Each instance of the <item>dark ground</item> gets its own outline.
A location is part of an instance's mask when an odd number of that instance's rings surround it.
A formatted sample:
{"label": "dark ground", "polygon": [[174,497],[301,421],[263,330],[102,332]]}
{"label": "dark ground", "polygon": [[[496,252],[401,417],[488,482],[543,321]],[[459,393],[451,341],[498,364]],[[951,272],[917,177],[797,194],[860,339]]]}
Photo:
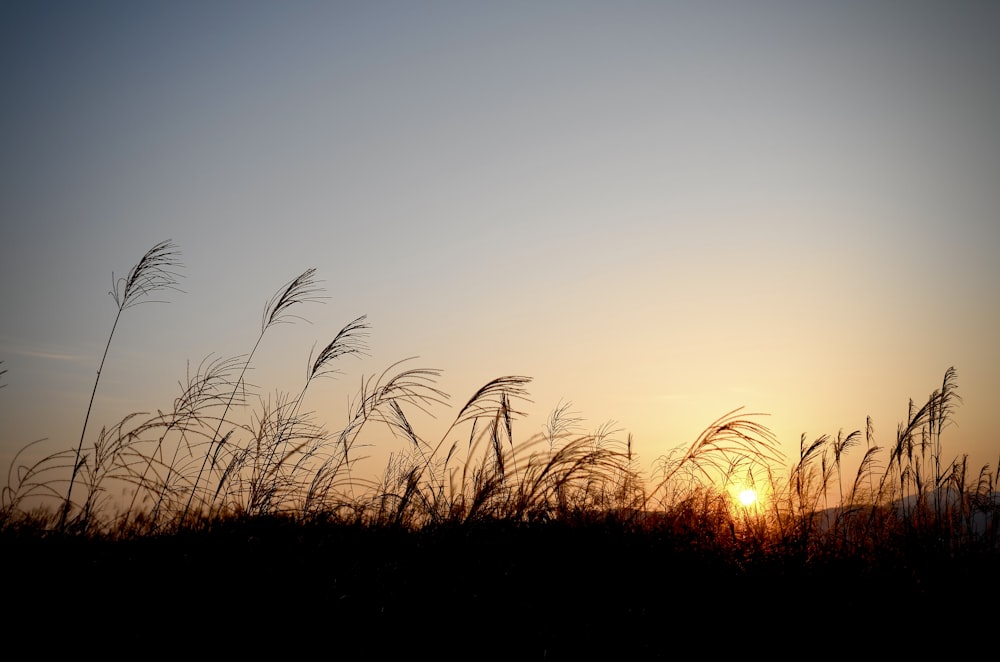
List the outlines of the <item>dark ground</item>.
{"label": "dark ground", "polygon": [[395,530],[323,525],[309,527],[278,522],[228,525],[213,532],[120,542],[4,534],[0,538],[4,641],[34,658],[68,650],[95,653],[99,658],[277,656],[281,659],[388,659],[399,654],[420,659],[638,659],[757,654],[784,659],[822,651],[834,654],[930,652],[950,641],[969,653],[977,643],[990,646],[999,623],[1000,556],[886,553],[887,562],[876,568],[852,558],[747,559],[709,553],[687,537],[604,526],[519,526],[496,524],[411,533]]}

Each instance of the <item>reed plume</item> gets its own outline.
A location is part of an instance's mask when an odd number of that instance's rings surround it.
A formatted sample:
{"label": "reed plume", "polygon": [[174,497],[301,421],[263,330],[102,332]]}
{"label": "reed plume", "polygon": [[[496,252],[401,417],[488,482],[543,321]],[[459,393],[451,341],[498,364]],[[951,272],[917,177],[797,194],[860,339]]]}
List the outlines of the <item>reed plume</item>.
{"label": "reed plume", "polygon": [[736,466],[753,465],[765,468],[772,462],[780,461],[782,455],[776,437],[767,427],[751,418],[761,414],[740,414],[742,408],[737,408],[720,417],[702,431],[693,443],[685,449],[681,448],[659,458],[660,479],[647,498],[647,502],[667,487],[671,480],[683,472],[700,476],[710,482],[718,478],[719,473],[726,477]]}
{"label": "reed plume", "polygon": [[179,275],[176,270],[180,267],[179,250],[169,239],[155,244],[131,269],[125,277],[117,278],[112,273],[112,289],[109,293],[118,307],[97,372],[84,420],[66,493],[65,501],[59,519],[59,529],[64,528],[72,503],[72,494],[75,481],[81,467],[81,455],[88,424],[101,375],[116,330],[122,314],[125,310],[140,304],[155,301],[147,297],[164,290],[177,290]]}
{"label": "reed plume", "polygon": [[262,315],[260,332],[252,348],[248,354],[215,430],[209,442],[207,450],[190,490],[189,496],[181,514],[181,522],[186,519],[200,486],[202,477],[215,451],[214,447],[218,444],[222,426],[225,422],[228,412],[237,396],[244,387],[245,375],[268,329],[274,326],[304,319],[300,316],[292,313],[292,309],[309,302],[318,302],[325,298],[321,294],[322,290],[315,277],[316,268],[309,268],[278,290],[266,303]]}

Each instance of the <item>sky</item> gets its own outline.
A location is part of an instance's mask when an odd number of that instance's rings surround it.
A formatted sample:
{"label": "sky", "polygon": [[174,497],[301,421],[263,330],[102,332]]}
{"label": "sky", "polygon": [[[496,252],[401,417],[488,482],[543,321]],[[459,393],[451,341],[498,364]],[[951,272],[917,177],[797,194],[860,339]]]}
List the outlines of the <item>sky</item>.
{"label": "sky", "polygon": [[75,447],[116,307],[107,291],[148,249],[168,238],[182,251],[182,291],[125,311],[113,339],[91,419],[90,436],[130,412],[169,409],[188,370],[206,357],[244,354],[254,345],[265,304],[274,292],[308,268],[316,268],[328,299],[300,310],[306,321],[270,330],[257,353],[252,378],[262,394],[300,391],[311,351],[359,315],[368,315],[370,356],[344,360],[341,375],[310,391],[307,406],[336,430],[361,379],[411,357],[404,366],[441,369],[439,385],[453,400],[428,426],[446,423],[481,385],[505,374],[532,377],[515,436],[541,433],[552,409],[569,402],[587,430],[607,425],[630,433],[644,469],[733,408],[760,414],[792,460],[801,439],[862,429],[871,415],[877,444],[891,444],[911,398],[921,405],[954,365],[962,401],[944,438],[945,460],[967,452],[975,467],[1000,460],[992,415],[1000,394],[1000,85],[1000,5],[988,2],[326,2],[181,2],[0,2],[0,217],[3,229],[0,303],[0,467],[35,439],[48,451]]}

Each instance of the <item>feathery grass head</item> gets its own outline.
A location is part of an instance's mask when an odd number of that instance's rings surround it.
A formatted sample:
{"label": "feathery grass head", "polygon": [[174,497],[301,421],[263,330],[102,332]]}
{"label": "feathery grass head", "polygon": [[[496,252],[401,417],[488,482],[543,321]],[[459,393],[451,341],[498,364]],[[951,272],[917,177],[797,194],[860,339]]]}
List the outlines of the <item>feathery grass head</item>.
{"label": "feathery grass head", "polygon": [[175,270],[181,266],[179,259],[180,253],[176,245],[169,240],[165,240],[158,243],[148,250],[140,260],[133,266],[124,278],[116,278],[112,273],[113,287],[110,293],[121,311],[149,300],[145,298],[154,292],[165,289],[178,290],[177,286],[179,275]]}
{"label": "feathery grass head", "polygon": [[77,474],[81,466],[80,459],[88,425],[102,371],[120,318],[124,310],[150,300],[146,297],[154,292],[165,289],[177,290],[176,284],[179,276],[175,270],[180,266],[179,251],[171,241],[166,240],[158,243],[148,250],[139,261],[130,270],[125,278],[115,278],[112,273],[113,286],[110,293],[117,305],[118,309],[97,372],[83,424],[64,504],[60,517],[60,529],[65,524],[72,505],[72,493]]}
{"label": "feathery grass head", "polygon": [[364,339],[368,336],[369,326],[366,321],[366,316],[362,315],[351,322],[341,329],[332,341],[321,351],[311,363],[311,367],[309,375],[309,379],[338,372],[329,365],[341,356],[352,355],[367,356],[368,348]]}
{"label": "feathery grass head", "polygon": [[545,425],[545,434],[549,441],[550,450],[554,445],[556,440],[564,436],[571,431],[576,429],[583,420],[576,412],[571,410],[572,402],[561,402],[552,410]]}
{"label": "feathery grass head", "polygon": [[200,362],[195,373],[191,375],[189,363],[186,383],[179,383],[183,393],[175,400],[174,411],[180,415],[193,418],[199,415],[199,412],[212,405],[226,405],[229,392],[234,393],[233,400],[241,403],[240,395],[246,392],[246,384],[241,380],[238,384],[232,376],[240,367],[244,358],[241,354],[233,357],[207,357]]}
{"label": "feathery grass head", "polygon": [[845,436],[842,430],[838,432],[836,439],[833,442],[833,452],[835,457],[835,461],[839,463],[843,454],[851,448],[859,445],[861,436],[860,430],[856,430]]}
{"label": "feathery grass head", "polygon": [[318,302],[326,298],[320,294],[322,290],[315,277],[316,268],[310,268],[281,288],[267,303],[262,316],[262,333],[272,325],[290,322],[294,319],[304,320],[301,317],[289,314],[289,309],[297,304],[309,302]]}
{"label": "feathery grass head", "polygon": [[659,460],[661,477],[649,497],[663,491],[676,476],[684,476],[691,479],[699,475],[710,482],[719,479],[725,480],[736,467],[756,467],[765,468],[770,464],[781,460],[782,454],[776,437],[768,427],[750,418],[761,414],[740,414],[742,407],[727,413],[708,426],[686,450],[676,449]]}
{"label": "feathery grass head", "polygon": [[493,418],[496,412],[505,409],[517,416],[523,413],[511,409],[511,400],[529,401],[526,385],[531,382],[531,378],[522,376],[504,376],[492,380],[481,387],[462,408],[456,418],[456,424],[484,417]]}

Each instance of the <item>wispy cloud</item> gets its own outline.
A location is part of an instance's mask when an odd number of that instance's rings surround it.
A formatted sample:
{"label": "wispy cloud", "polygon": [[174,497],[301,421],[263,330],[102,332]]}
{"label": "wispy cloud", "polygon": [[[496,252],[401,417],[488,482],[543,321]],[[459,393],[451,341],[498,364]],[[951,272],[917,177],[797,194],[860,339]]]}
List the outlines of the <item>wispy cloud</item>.
{"label": "wispy cloud", "polygon": [[93,357],[81,355],[64,354],[60,353],[37,351],[28,351],[26,352],[21,352],[20,355],[41,359],[59,361],[82,361]]}
{"label": "wispy cloud", "polygon": [[15,356],[52,361],[73,362],[81,362],[87,360],[93,360],[93,357],[89,355],[78,354],[56,351],[49,351],[38,349],[23,349],[14,347],[8,349],[3,353],[7,356]]}

